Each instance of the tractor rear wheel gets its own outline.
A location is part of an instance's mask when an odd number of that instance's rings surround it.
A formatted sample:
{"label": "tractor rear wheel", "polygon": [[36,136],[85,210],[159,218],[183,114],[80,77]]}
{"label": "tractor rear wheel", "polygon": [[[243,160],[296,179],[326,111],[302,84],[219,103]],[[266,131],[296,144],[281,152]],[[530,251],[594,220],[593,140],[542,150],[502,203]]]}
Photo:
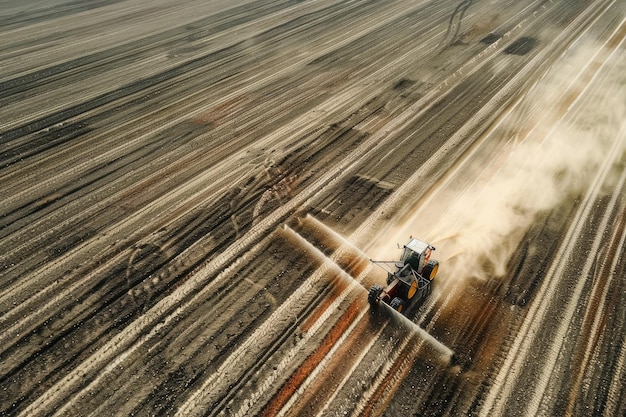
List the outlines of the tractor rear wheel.
{"label": "tractor rear wheel", "polygon": [[377,305],[378,303],[379,296],[382,292],[383,291],[383,287],[379,284],[374,284],[370,289],[368,295],[368,302],[372,305]]}
{"label": "tractor rear wheel", "polygon": [[439,267],[438,261],[434,260],[429,260],[427,264],[428,265],[425,265],[422,272],[422,276],[427,279],[432,281],[435,277],[438,271],[438,267]]}
{"label": "tractor rear wheel", "polygon": [[404,302],[401,298],[397,297],[395,297],[391,302],[390,304],[391,308],[398,311],[398,312],[402,312],[404,308]]}

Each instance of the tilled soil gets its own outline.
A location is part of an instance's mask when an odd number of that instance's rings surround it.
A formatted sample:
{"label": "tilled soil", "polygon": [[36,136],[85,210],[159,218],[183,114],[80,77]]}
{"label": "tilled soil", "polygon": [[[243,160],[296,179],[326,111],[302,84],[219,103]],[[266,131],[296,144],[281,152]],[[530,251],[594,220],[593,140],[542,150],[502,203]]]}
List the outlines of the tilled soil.
{"label": "tilled soil", "polygon": [[[623,415],[626,411],[624,359],[626,256],[626,86],[625,67],[626,9],[622,3],[603,0],[490,2],[337,1],[151,2],[140,1],[58,2],[7,2],[1,7],[0,152],[0,409],[1,415]],[[367,290],[387,275],[369,260],[395,260],[410,234],[435,244],[440,267],[429,296],[404,314],[367,304]]]}

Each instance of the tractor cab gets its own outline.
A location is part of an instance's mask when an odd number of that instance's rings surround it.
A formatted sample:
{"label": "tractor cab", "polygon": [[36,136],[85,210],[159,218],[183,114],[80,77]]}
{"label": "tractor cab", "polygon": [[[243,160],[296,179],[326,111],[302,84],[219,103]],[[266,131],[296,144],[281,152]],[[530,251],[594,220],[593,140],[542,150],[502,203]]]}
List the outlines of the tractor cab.
{"label": "tractor cab", "polygon": [[432,252],[435,248],[427,243],[413,237],[404,247],[404,250],[399,262],[396,265],[400,270],[408,264],[414,271],[421,275],[425,266],[429,261]]}

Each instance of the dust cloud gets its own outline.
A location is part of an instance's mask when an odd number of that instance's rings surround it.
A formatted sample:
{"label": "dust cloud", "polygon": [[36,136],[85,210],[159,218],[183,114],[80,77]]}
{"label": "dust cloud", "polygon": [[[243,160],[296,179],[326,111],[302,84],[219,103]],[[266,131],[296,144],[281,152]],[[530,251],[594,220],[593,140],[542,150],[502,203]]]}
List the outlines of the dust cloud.
{"label": "dust cloud", "polygon": [[603,65],[607,55],[601,47],[583,44],[568,53],[551,71],[529,90],[523,99],[482,142],[489,146],[499,143],[488,152],[479,151],[465,162],[444,185],[416,208],[414,216],[393,227],[398,243],[405,243],[410,233],[436,246],[435,256],[441,264],[440,273],[446,280],[486,279],[505,275],[507,263],[527,230],[541,212],[552,209],[564,199],[579,195],[589,186],[600,165],[613,162],[605,158],[618,140],[619,152],[624,152],[626,85],[623,69],[616,68],[615,59]]}

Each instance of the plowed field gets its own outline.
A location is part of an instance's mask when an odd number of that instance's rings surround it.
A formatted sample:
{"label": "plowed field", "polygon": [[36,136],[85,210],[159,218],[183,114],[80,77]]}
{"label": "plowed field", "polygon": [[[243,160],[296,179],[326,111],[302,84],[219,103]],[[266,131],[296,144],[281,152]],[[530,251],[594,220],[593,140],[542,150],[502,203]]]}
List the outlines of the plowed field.
{"label": "plowed field", "polygon": [[[28,1],[7,0],[0,7],[0,415],[407,416],[577,416],[626,414],[626,296],[626,2],[609,0],[499,1],[318,0],[176,1],[168,0]],[[368,305],[367,290],[387,277],[370,259],[396,261],[410,234],[434,244],[440,267],[429,297],[402,314]]]}

